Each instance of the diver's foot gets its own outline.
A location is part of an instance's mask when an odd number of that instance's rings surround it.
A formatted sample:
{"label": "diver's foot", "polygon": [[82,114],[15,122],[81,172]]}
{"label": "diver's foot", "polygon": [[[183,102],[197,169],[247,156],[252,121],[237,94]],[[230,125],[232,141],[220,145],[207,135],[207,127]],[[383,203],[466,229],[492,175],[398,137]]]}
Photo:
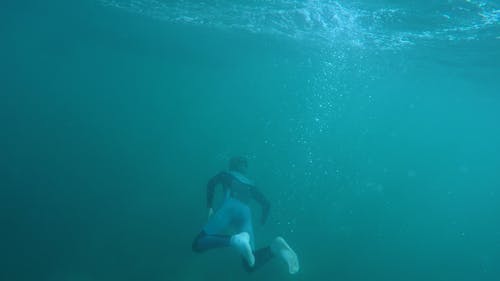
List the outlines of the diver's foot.
{"label": "diver's foot", "polygon": [[286,262],[289,268],[289,272],[290,274],[294,274],[298,272],[300,267],[297,255],[292,249],[286,242],[283,238],[278,236],[274,240],[271,245],[271,249],[274,254],[279,257]]}
{"label": "diver's foot", "polygon": [[248,233],[246,232],[241,232],[241,233],[231,236],[230,243],[243,257],[247,262],[250,267],[253,267],[255,263],[255,259],[250,243],[250,237]]}

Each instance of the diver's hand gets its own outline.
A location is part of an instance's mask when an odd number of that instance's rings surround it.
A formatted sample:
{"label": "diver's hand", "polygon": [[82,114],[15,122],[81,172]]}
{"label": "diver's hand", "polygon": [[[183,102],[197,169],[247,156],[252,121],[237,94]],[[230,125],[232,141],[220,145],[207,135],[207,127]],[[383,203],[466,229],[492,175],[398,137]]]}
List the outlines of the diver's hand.
{"label": "diver's hand", "polygon": [[208,218],[210,218],[213,214],[213,208],[209,208],[208,211]]}

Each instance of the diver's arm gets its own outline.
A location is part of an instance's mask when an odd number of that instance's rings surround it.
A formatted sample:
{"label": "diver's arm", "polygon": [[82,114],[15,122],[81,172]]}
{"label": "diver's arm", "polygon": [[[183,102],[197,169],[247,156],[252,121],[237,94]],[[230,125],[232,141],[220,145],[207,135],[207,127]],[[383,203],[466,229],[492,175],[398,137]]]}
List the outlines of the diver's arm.
{"label": "diver's arm", "polygon": [[212,211],[213,200],[215,191],[215,187],[220,181],[220,172],[219,174],[211,178],[207,184],[207,198],[206,196],[207,207],[209,210],[209,215],[211,215],[210,212],[211,209]]}
{"label": "diver's arm", "polygon": [[227,182],[231,180],[229,175],[225,172],[221,172],[215,176],[211,178],[207,184],[207,199],[206,197],[207,203],[207,207],[212,210],[213,205],[213,201],[215,190],[216,185],[221,184],[226,185],[230,184]]}
{"label": "diver's arm", "polygon": [[260,204],[262,209],[261,218],[261,223],[264,224],[267,220],[269,214],[270,208],[270,203],[260,191],[255,187],[253,187],[252,190],[252,195],[254,199],[255,200]]}

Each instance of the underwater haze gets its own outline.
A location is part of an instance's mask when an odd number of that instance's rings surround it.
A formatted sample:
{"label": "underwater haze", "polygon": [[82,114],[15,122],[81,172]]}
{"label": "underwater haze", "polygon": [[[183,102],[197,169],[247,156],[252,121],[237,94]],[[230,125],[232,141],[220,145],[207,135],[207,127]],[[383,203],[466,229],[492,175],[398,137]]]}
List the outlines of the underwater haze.
{"label": "underwater haze", "polygon": [[[500,280],[500,2],[484,0],[401,1],[385,0],[233,0],[158,0],[6,1],[0,7],[0,280],[11,281],[136,281],[333,280],[345,281],[448,280],[461,281]],[[236,253],[228,248],[196,255],[190,245],[206,220],[206,183],[213,175],[226,168],[229,157],[242,154],[249,159],[249,175],[271,202],[271,213],[266,225],[255,224],[257,248],[268,244],[277,235],[284,236],[300,257],[301,272],[289,276],[284,264],[274,260],[254,274],[246,274]]]}

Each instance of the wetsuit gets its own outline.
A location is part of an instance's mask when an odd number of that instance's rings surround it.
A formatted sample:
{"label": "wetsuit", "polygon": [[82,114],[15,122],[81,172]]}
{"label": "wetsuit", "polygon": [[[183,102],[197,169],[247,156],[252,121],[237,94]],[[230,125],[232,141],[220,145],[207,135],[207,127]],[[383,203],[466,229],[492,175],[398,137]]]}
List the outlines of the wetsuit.
{"label": "wetsuit", "polygon": [[253,229],[250,209],[248,205],[249,201],[253,199],[261,205],[262,209],[261,223],[265,223],[269,214],[270,204],[268,201],[252,182],[242,174],[234,171],[220,172],[210,180],[207,185],[207,207],[212,209],[215,188],[218,184],[222,184],[224,195],[224,200],[220,208],[211,216],[201,232],[195,239],[192,245],[193,250],[197,252],[202,252],[210,249],[230,246],[231,235],[226,235],[220,234],[230,227],[234,227],[237,233],[246,232],[250,235],[250,243],[256,259],[256,263],[252,269],[244,262],[245,268],[250,271],[260,266],[272,257],[269,247],[263,248],[255,251]]}

